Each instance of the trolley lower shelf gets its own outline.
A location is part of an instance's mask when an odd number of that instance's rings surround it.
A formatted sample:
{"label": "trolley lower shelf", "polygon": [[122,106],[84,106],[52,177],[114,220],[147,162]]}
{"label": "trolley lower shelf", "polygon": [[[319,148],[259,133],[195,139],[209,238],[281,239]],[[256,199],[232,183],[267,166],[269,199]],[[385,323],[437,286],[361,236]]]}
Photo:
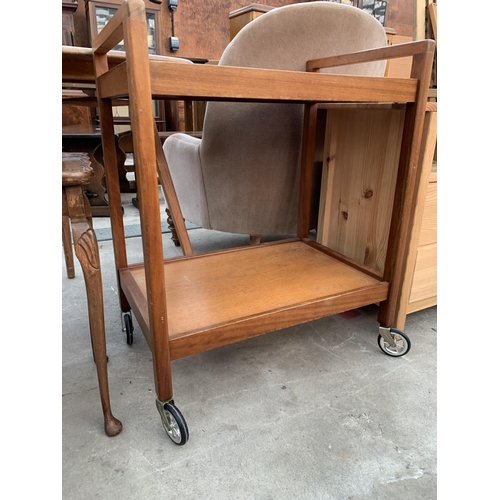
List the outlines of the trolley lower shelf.
{"label": "trolley lower shelf", "polygon": [[[166,290],[170,357],[176,359],[269,332],[340,312],[385,300],[388,295],[389,284],[368,271],[333,256],[331,251],[312,241],[295,239],[253,246],[171,259],[164,262],[164,270]],[[147,341],[152,349],[153,340],[149,330],[148,309],[144,265],[136,265],[120,270],[121,285]]]}

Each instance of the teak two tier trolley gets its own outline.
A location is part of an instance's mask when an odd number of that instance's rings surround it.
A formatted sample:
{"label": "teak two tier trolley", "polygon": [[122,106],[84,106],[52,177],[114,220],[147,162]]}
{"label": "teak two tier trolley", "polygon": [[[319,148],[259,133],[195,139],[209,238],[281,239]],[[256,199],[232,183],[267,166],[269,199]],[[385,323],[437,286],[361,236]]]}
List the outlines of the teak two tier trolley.
{"label": "teak two tier trolley", "polygon": [[[284,71],[176,63],[174,58],[148,57],[144,3],[140,0],[125,0],[115,15],[94,40],[93,53],[117,274],[121,308],[126,330],[130,333],[132,328],[130,310],[134,313],[152,352],[158,409],[169,437],[179,445],[188,440],[188,428],[182,415],[174,404],[170,361],[286,327],[373,303],[379,303],[379,345],[388,354],[399,357],[408,351],[410,343],[405,334],[392,328],[403,278],[402,271],[406,255],[415,202],[415,186],[427,93],[435,44],[428,40],[310,61],[305,72]],[[304,119],[297,237],[277,242],[194,255],[152,115],[152,98],[304,103]],[[406,103],[406,114],[385,271],[381,275],[309,239],[309,217],[316,120],[318,103]],[[112,99],[128,99],[130,112],[141,222],[144,264],[129,266],[127,260],[113,129]],[[408,56],[413,56],[411,79],[336,75],[317,73],[318,68]],[[184,256],[164,261],[158,194],[158,175],[180,239]],[[125,62],[109,68],[107,55],[123,38],[126,55]]]}

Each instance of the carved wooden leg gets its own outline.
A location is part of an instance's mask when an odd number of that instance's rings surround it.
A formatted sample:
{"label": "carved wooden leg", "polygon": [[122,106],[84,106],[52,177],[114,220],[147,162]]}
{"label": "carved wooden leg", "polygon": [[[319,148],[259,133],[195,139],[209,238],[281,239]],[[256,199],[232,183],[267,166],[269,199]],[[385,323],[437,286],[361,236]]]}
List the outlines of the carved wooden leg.
{"label": "carved wooden leg", "polygon": [[167,221],[169,229],[171,230],[172,236],[171,238],[174,243],[175,246],[180,246],[180,242],[177,233],[169,208],[165,209],[167,216]]}
{"label": "carved wooden leg", "polygon": [[105,425],[105,431],[108,436],[117,435],[122,429],[122,423],[112,415],[109,394],[106,347],[105,338],[103,298],[100,262],[96,237],[93,230],[86,221],[72,222],[72,225],[75,253],[81,265],[86,286],[92,348],[96,365],[100,393]]}
{"label": "carved wooden leg", "polygon": [[112,415],[109,394],[103,301],[102,282],[99,253],[96,236],[92,227],[92,219],[89,202],[82,190],[82,185],[87,185],[92,177],[93,173],[88,155],[81,153],[62,153],[62,209],[63,223],[69,219],[72,230],[75,254],[79,261],[84,275],[86,289],[92,348],[97,374],[102,407],[103,411],[105,432],[109,436],[117,435],[122,430],[122,423]]}
{"label": "carved wooden leg", "polygon": [[67,275],[70,279],[75,277],[75,271],[74,264],[73,251],[71,237],[70,221],[68,216],[62,215],[62,240],[65,259]]}

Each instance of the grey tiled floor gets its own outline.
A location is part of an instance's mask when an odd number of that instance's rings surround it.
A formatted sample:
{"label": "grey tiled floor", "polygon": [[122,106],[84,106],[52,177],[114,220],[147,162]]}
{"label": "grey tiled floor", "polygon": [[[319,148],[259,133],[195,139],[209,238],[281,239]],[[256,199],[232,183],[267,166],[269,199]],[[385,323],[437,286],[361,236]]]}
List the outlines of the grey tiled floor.
{"label": "grey tiled floor", "polygon": [[[182,448],[173,444],[165,434],[156,409],[151,354],[136,322],[133,346],[127,346],[121,327],[111,241],[99,242],[103,276],[110,389],[113,414],[123,422],[123,433],[110,439],[104,433],[96,376],[90,348],[84,284],[78,264],[76,279],[67,280],[62,260],[63,319],[62,478],[63,499],[92,499],[261,499],[412,500],[437,498],[436,375],[437,307],[409,315],[405,330],[412,340],[412,350],[402,358],[387,357],[377,348],[377,306],[368,306],[347,314],[324,318],[179,360],[172,363],[175,401],[189,425],[190,439]],[[246,237],[192,228],[192,244],[198,251],[246,243]],[[127,243],[130,261],[142,262],[140,238],[128,238]],[[165,256],[180,254],[167,233],[163,235]],[[134,223],[134,212],[125,200],[127,223]],[[94,219],[95,228],[104,228],[107,220]]]}

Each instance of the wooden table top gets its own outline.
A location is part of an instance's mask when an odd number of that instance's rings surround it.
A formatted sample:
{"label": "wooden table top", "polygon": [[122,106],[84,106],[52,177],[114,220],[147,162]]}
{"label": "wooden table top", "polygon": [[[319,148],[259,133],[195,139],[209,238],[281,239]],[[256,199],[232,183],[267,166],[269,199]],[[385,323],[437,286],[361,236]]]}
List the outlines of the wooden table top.
{"label": "wooden table top", "polygon": [[[82,88],[89,88],[89,84],[95,87],[95,76],[92,55],[92,49],[87,47],[76,47],[62,45],[62,82],[68,84],[79,84],[78,86]],[[201,64],[209,63],[209,59],[197,58],[183,58],[172,56],[150,55],[149,58],[153,61],[165,61]],[[125,61],[125,52],[121,51],[111,50],[108,54],[108,59],[109,67],[111,68]]]}
{"label": "wooden table top", "polygon": [[90,182],[94,174],[88,154],[77,152],[62,152],[62,186],[68,186],[85,185]]}

